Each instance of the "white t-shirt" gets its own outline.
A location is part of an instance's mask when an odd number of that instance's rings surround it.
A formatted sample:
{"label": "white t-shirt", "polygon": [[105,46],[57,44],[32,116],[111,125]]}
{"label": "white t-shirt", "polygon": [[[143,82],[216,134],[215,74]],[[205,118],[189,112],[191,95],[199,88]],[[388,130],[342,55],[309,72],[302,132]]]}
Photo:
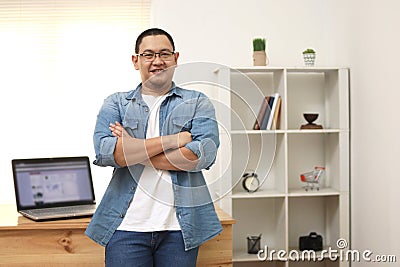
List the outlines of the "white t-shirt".
{"label": "white t-shirt", "polygon": [[[171,178],[169,171],[160,170],[152,167],[145,166],[137,188],[132,201],[122,222],[117,230],[144,232],[170,230],[179,230],[181,229],[176,217],[176,211],[174,205],[174,199]],[[156,97],[149,95],[142,95],[144,100],[150,108],[150,112],[147,129],[146,138],[159,137],[159,112],[160,106],[166,97],[165,95]]]}

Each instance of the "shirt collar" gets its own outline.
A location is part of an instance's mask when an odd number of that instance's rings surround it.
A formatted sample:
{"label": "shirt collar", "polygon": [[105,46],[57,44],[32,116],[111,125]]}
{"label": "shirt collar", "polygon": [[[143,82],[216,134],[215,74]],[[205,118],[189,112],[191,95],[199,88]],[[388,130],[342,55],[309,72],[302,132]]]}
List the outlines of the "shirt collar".
{"label": "shirt collar", "polygon": [[[130,92],[126,98],[128,101],[142,100],[141,92],[142,84],[141,82],[136,88]],[[177,87],[175,83],[173,82],[172,81],[172,86],[167,95],[167,97],[174,95],[178,96],[182,98],[183,95],[182,94],[181,88]]]}

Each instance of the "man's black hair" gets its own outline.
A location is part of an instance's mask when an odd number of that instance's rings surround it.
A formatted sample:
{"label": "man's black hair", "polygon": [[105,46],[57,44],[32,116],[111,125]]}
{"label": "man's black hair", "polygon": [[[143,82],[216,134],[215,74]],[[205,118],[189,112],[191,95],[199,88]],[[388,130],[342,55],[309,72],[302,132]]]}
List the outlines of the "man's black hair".
{"label": "man's black hair", "polygon": [[135,53],[138,54],[139,52],[139,47],[144,37],[150,36],[161,35],[165,35],[168,39],[172,45],[174,51],[175,49],[175,47],[173,39],[171,35],[165,31],[161,29],[157,28],[151,28],[142,32],[137,38],[135,46]]}

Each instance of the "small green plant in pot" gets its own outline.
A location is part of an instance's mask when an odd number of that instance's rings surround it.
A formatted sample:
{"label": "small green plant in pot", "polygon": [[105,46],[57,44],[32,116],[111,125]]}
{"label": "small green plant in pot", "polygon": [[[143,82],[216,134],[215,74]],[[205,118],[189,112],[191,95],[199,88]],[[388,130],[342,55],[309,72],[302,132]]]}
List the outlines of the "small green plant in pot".
{"label": "small green plant in pot", "polygon": [[302,52],[305,66],[314,66],[315,62],[316,54],[315,50],[311,48],[308,48]]}
{"label": "small green plant in pot", "polygon": [[256,66],[266,66],[266,51],[265,53],[266,45],[266,39],[264,38],[257,38],[253,39],[253,65]]}

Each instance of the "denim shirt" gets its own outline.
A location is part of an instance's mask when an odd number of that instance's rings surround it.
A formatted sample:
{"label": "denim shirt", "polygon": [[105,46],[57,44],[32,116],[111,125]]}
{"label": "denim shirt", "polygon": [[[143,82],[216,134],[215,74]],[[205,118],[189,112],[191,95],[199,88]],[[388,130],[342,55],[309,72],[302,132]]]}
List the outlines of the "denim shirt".
{"label": "denim shirt", "polygon": [[[168,93],[160,108],[159,114],[160,136],[174,134],[183,131],[190,131],[193,140],[185,146],[197,155],[198,163],[193,171],[170,171],[177,218],[181,228],[186,250],[194,248],[217,235],[222,231],[222,227],[217,216],[204,178],[201,169],[207,169],[215,162],[219,141],[218,126],[216,121],[214,108],[210,100],[202,93],[177,87],[173,84],[172,88]],[[113,94],[106,99],[98,115],[94,135],[94,143],[96,155],[95,165],[114,167],[113,176],[95,213],[85,233],[89,237],[102,246],[106,246],[113,234],[122,221],[136,190],[144,165],[137,164],[126,167],[122,167],[115,163],[113,154],[117,140],[111,133],[108,125],[117,121],[121,123],[127,132],[135,138],[145,139],[149,110],[141,95],[141,84],[134,91]]]}

